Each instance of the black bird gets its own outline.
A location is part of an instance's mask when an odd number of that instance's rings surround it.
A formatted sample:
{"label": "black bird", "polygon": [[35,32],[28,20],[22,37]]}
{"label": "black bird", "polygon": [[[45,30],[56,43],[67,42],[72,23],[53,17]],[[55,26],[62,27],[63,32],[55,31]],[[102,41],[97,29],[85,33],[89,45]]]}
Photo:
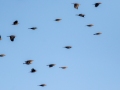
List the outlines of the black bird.
{"label": "black bird", "polygon": [[26,62],[25,60],[25,63],[22,64],[27,64],[28,65],[32,64],[33,60],[27,60]]}
{"label": "black bird", "polygon": [[12,41],[14,41],[14,40],[16,36],[14,35],[10,35],[12,36],[6,36],[11,38],[9,39]]}
{"label": "black bird", "polygon": [[0,36],[0,40],[2,40],[1,34]]}
{"label": "black bird", "polygon": [[85,17],[84,16],[86,15],[82,14],[78,14],[77,16]]}
{"label": "black bird", "polygon": [[93,24],[89,24],[85,26],[91,27],[94,26]]}
{"label": "black bird", "polygon": [[73,47],[71,46],[65,46],[64,48],[65,48],[69,49]]}
{"label": "black bird", "polygon": [[78,8],[80,4],[76,3],[71,3],[74,4],[74,8],[77,9],[78,9]]}
{"label": "black bird", "polygon": [[57,64],[50,64],[46,66],[49,66],[49,68],[55,66]]}
{"label": "black bird", "polygon": [[55,21],[61,21],[63,19],[55,19]]}
{"label": "black bird", "polygon": [[63,67],[59,67],[59,68],[66,69],[68,67],[64,66]]}
{"label": "black bird", "polygon": [[33,67],[31,70],[31,73],[37,72],[36,71]]}
{"label": "black bird", "polygon": [[0,57],[4,57],[6,55],[4,54],[0,54]]}
{"label": "black bird", "polygon": [[99,35],[103,33],[99,32],[94,34],[92,35]]}
{"label": "black bird", "polygon": [[17,20],[15,21],[14,21],[12,25],[15,25],[19,24]]}
{"label": "black bird", "polygon": [[29,29],[36,30],[37,28],[38,27],[34,27],[30,28],[27,29]]}
{"label": "black bird", "polygon": [[95,6],[96,7],[97,7],[102,3],[100,2],[94,4]]}
{"label": "black bird", "polygon": [[43,87],[47,85],[45,84],[40,84],[42,85],[38,85]]}

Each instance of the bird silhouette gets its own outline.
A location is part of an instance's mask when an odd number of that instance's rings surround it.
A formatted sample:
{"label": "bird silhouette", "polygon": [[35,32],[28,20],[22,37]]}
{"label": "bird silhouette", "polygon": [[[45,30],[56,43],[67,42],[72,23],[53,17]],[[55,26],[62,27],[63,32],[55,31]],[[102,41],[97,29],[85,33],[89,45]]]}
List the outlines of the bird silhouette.
{"label": "bird silhouette", "polygon": [[50,64],[46,66],[50,66],[48,67],[50,68],[56,65],[57,64]]}
{"label": "bird silhouette", "polygon": [[32,64],[33,60],[27,60],[26,62],[25,60],[25,63],[22,64],[27,64],[28,65]]}
{"label": "bird silhouette", "polygon": [[7,56],[4,54],[0,54],[0,58],[1,57]]}
{"label": "bird silhouette", "polygon": [[33,67],[31,70],[31,73],[37,72],[36,71]]}
{"label": "bird silhouette", "polygon": [[72,48],[72,46],[65,46],[64,48],[68,49]]}
{"label": "bird silhouette", "polygon": [[77,3],[71,3],[74,4],[74,8],[77,9],[79,9],[77,8],[81,5]]}
{"label": "bird silhouette", "polygon": [[13,41],[14,41],[14,40],[16,36],[15,35],[11,35],[6,37],[10,37],[10,40]]}
{"label": "bird silhouette", "polygon": [[92,4],[96,7],[97,7],[101,4],[103,3],[99,2],[94,4]]}
{"label": "bird silhouette", "polygon": [[27,29],[29,29],[36,30],[37,28],[38,27],[34,27],[30,28]]}
{"label": "bird silhouette", "polygon": [[16,25],[19,24],[17,19],[16,21],[14,21],[12,25]]}
{"label": "bird silhouette", "polygon": [[103,33],[99,32],[94,34],[92,35],[99,35]]}

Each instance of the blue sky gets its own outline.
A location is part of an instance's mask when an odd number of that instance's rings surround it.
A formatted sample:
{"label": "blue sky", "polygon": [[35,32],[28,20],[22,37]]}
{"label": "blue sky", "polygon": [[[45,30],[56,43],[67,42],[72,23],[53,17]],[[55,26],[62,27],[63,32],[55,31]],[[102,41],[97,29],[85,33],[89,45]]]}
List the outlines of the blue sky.
{"label": "blue sky", "polygon": [[[120,90],[120,71],[119,73],[120,67],[120,47],[119,49],[120,43],[120,34],[119,36],[120,30],[119,20],[120,12],[119,13],[120,4],[119,6],[120,1],[118,0],[112,1],[114,0],[86,0],[88,1],[80,0],[21,0],[1,0],[0,5],[0,12],[1,10],[0,18],[1,24],[0,35],[2,36],[2,40],[0,42],[0,54],[6,54],[5,57],[0,58],[0,66],[1,70],[0,77],[0,86],[1,84],[0,90],[41,90],[39,89],[48,90],[81,90]],[[22,64],[29,59],[34,60],[33,64],[29,65]],[[8,35],[16,35],[14,42],[10,42]],[[70,3],[79,3],[80,5],[78,10],[73,8],[73,4]],[[57,65],[53,68],[49,68],[45,66],[52,63]],[[12,24],[14,20],[19,20],[19,25],[13,26]],[[97,2],[103,3],[98,7],[96,8],[92,5]],[[81,13],[86,14],[85,18],[79,17],[75,15]],[[68,50],[62,47],[68,45],[74,47]],[[101,36],[94,36],[93,34],[97,32],[102,32]],[[31,68],[34,68],[38,71],[35,73],[30,73]],[[43,83],[47,84],[47,87],[42,87],[36,86]],[[27,28],[34,27],[35,25],[38,29],[34,31]],[[69,67],[65,70],[58,68],[61,66],[66,66]],[[87,24],[94,24],[94,27],[86,27]],[[53,21],[57,18],[63,19],[59,22]]]}

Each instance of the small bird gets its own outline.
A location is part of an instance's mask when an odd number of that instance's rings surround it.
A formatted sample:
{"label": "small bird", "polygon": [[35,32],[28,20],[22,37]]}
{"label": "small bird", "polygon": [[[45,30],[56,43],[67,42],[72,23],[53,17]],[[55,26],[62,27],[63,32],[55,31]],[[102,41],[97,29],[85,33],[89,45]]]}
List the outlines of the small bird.
{"label": "small bird", "polygon": [[36,71],[33,67],[31,70],[31,73],[37,72]]}
{"label": "small bird", "polygon": [[33,60],[27,60],[26,62],[25,60],[25,63],[22,64],[27,64],[28,65],[32,64]]}
{"label": "small bird", "polygon": [[15,25],[19,24],[17,20],[15,21],[14,21],[12,25]]}
{"label": "small bird", "polygon": [[94,34],[92,35],[99,35],[103,33],[99,32]]}
{"label": "small bird", "polygon": [[48,67],[50,68],[56,65],[57,64],[50,64],[46,66],[50,66]]}
{"label": "small bird", "polygon": [[45,84],[40,84],[42,85],[38,85],[43,87],[47,85]]}
{"label": "small bird", "polygon": [[71,3],[74,4],[74,8],[77,9],[78,9],[78,8],[80,4],[76,3]]}
{"label": "small bird", "polygon": [[63,19],[55,19],[55,21],[61,21]]}
{"label": "small bird", "polygon": [[0,58],[1,57],[7,56],[4,54],[0,54]]}
{"label": "small bird", "polygon": [[94,4],[95,6],[96,7],[97,7],[102,3],[100,2]]}
{"label": "small bird", "polygon": [[6,37],[10,37],[10,40],[13,41],[14,41],[14,40],[16,36],[15,35],[11,35]]}
{"label": "small bird", "polygon": [[94,26],[93,24],[89,24],[85,26],[91,27]]}
{"label": "small bird", "polygon": [[77,16],[85,17],[84,16],[86,15],[82,14],[78,14]]}
{"label": "small bird", "polygon": [[64,66],[63,67],[59,67],[59,68],[66,69],[68,67]]}
{"label": "small bird", "polygon": [[34,27],[30,28],[27,29],[29,29],[36,30],[37,28],[38,27]]}
{"label": "small bird", "polygon": [[2,40],[1,34],[0,36],[0,40]]}
{"label": "small bird", "polygon": [[64,48],[65,48],[69,49],[73,47],[71,46],[65,46]]}

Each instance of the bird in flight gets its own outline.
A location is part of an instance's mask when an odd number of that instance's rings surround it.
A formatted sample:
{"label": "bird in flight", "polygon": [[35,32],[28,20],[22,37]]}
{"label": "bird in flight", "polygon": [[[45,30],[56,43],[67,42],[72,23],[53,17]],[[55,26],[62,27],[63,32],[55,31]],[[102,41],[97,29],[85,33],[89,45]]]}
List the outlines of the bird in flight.
{"label": "bird in flight", "polygon": [[19,24],[17,19],[16,21],[14,21],[12,25],[16,25]]}
{"label": "bird in flight", "polygon": [[47,85],[45,84],[40,84],[42,85],[38,85],[43,87]]}
{"label": "bird in flight", "polygon": [[64,48],[68,49],[72,48],[72,46],[65,46]]}
{"label": "bird in flight", "polygon": [[0,58],[1,57],[7,56],[4,54],[0,54]]}
{"label": "bird in flight", "polygon": [[10,40],[13,41],[14,41],[14,40],[16,36],[15,35],[11,35],[6,37],[10,37]]}
{"label": "bird in flight", "polygon": [[94,26],[93,24],[89,24],[85,26],[91,27]]}
{"label": "bird in flight", "polygon": [[61,21],[63,19],[55,19],[55,21]]}
{"label": "bird in flight", "polygon": [[27,29],[29,29],[36,30],[37,28],[38,27],[34,27],[30,28]]}
{"label": "bird in flight", "polygon": [[81,5],[77,3],[71,3],[74,4],[74,8],[77,9],[79,9],[77,8]]}
{"label": "bird in flight", "polygon": [[99,2],[94,4],[95,6],[96,7],[97,7],[101,4],[103,3]]}
{"label": "bird in flight", "polygon": [[33,67],[31,70],[31,73],[37,72],[36,71]]}
{"label": "bird in flight", "polygon": [[2,40],[1,34],[0,36],[0,40]]}
{"label": "bird in flight", "polygon": [[27,64],[28,65],[32,64],[33,60],[27,60],[26,62],[25,60],[25,63],[22,64]]}
{"label": "bird in flight", "polygon": [[103,33],[99,32],[94,34],[92,35],[99,35]]}
{"label": "bird in flight", "polygon": [[46,66],[50,66],[48,67],[50,68],[56,65],[57,64],[50,64]]}
{"label": "bird in flight", "polygon": [[64,66],[63,67],[59,67],[59,68],[66,69],[68,67]]}
{"label": "bird in flight", "polygon": [[84,16],[86,15],[82,14],[77,14],[77,16],[85,17]]}

